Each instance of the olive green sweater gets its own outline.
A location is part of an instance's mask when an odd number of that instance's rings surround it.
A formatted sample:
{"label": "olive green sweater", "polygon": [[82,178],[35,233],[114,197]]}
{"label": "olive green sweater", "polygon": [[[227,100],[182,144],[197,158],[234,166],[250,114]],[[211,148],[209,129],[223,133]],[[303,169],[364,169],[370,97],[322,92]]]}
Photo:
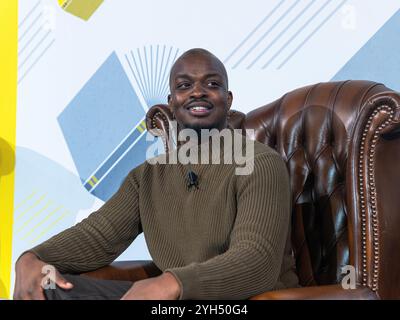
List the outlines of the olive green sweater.
{"label": "olive green sweater", "polygon": [[290,220],[290,199],[289,180],[284,162],[274,150],[255,141],[254,170],[250,175],[235,175],[235,164],[202,164],[192,165],[192,170],[199,176],[199,189],[187,188],[188,167],[181,164],[150,164],[146,162],[129,173],[117,193],[98,210],[83,221],[30,250],[42,260],[56,266],[62,273],[78,273],[93,270],[110,264],[126,249],[139,234],[143,231],[152,259],[159,269],[173,273],[182,287],[180,299],[245,299],[257,294],[278,288],[293,287],[297,285],[297,278],[294,272],[294,259],[284,251]]}

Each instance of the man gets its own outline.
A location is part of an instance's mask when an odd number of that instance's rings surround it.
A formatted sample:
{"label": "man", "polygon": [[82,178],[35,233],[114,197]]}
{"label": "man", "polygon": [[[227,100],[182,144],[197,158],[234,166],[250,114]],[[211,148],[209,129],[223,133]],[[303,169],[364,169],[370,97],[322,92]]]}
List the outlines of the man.
{"label": "man", "polygon": [[[260,143],[254,142],[254,169],[249,175],[235,175],[233,164],[193,164],[191,168],[181,164],[155,164],[145,163],[131,171],[116,194],[98,210],[80,223],[23,254],[16,264],[15,298],[20,299],[171,299],[245,299],[265,291],[298,285],[292,257],[284,250],[289,228],[290,206],[290,195],[288,177],[284,162],[275,151]],[[180,130],[190,128],[199,133],[201,129],[227,129],[227,116],[233,97],[228,88],[227,73],[221,61],[205,49],[193,49],[184,53],[173,65],[170,75],[170,93],[168,103]],[[132,283],[120,281],[100,281],[81,276],[71,275],[97,269],[109,264],[119,256],[143,230],[153,262],[164,272],[160,276]],[[57,289],[43,291],[41,284],[43,276],[42,269],[47,263],[57,268],[56,279]],[[200,183],[196,189],[187,187],[187,173],[193,170]]]}

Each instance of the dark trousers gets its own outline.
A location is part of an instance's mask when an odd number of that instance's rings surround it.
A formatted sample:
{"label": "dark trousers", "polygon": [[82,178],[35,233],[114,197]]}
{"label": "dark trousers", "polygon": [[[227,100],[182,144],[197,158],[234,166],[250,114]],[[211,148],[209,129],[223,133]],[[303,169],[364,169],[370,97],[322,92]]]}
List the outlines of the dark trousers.
{"label": "dark trousers", "polygon": [[95,279],[84,276],[72,275],[65,274],[63,277],[75,286],[69,290],[64,290],[57,286],[55,289],[48,289],[44,291],[47,300],[119,300],[129,290],[133,283],[128,281],[104,280]]}

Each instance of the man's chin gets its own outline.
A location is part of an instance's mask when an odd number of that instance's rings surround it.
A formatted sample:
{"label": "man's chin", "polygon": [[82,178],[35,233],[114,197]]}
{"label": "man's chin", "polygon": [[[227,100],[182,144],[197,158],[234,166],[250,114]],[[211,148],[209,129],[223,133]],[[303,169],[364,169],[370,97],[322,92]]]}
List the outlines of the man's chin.
{"label": "man's chin", "polygon": [[219,129],[221,128],[220,124],[212,123],[213,124],[207,123],[203,123],[199,122],[201,123],[188,123],[183,126],[183,127],[187,129],[191,129],[195,131],[199,134],[200,134],[202,129],[204,130]]}

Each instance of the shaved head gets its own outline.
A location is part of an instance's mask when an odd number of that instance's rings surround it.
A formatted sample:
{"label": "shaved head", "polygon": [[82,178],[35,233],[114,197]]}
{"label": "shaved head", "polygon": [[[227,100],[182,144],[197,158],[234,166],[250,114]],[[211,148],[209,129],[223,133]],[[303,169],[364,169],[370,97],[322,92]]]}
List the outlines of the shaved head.
{"label": "shaved head", "polygon": [[220,68],[223,75],[225,79],[227,88],[228,88],[228,77],[224,64],[213,54],[207,50],[202,48],[193,48],[183,53],[175,62],[171,68],[169,80],[170,88],[171,86],[171,82],[176,72],[177,66],[184,60],[193,56],[203,56],[211,58],[218,66]]}

